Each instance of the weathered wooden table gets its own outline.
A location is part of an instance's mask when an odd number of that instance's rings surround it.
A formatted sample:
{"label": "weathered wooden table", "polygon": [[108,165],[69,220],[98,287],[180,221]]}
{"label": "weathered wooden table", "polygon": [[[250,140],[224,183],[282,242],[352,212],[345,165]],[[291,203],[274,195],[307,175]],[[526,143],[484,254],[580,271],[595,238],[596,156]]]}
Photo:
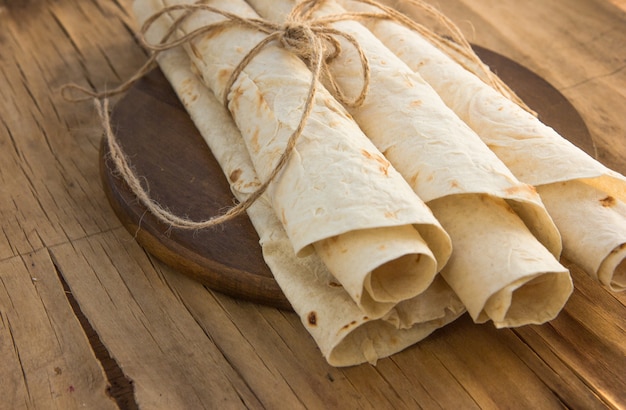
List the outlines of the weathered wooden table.
{"label": "weathered wooden table", "polygon": [[[144,62],[147,56],[135,40],[129,0],[0,0],[0,409],[39,408],[242,408],[480,408],[626,408],[626,295],[608,293],[570,265],[577,289],[560,316],[549,324],[497,331],[490,325],[474,325],[466,316],[426,340],[373,366],[330,368],[294,314],[217,294],[160,263],[143,251],[114,215],[100,186],[98,151],[102,132],[92,105],[65,102],[58,90],[69,81],[102,89],[119,84]],[[600,161],[626,174],[626,2],[622,0],[439,0],[435,3],[458,23],[471,41],[507,56],[532,69],[559,89],[574,105],[588,125]]]}

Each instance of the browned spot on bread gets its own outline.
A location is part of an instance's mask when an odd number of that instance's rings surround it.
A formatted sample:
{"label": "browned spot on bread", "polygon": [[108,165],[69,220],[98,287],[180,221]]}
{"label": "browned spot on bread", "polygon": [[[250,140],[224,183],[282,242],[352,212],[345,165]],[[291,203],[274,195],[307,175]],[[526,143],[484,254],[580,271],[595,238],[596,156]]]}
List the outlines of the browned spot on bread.
{"label": "browned spot on bread", "polygon": [[535,187],[527,184],[519,184],[521,185],[514,186],[505,190],[506,194],[511,195],[513,195],[519,193],[528,193],[534,195],[536,195],[537,192]]}
{"label": "browned spot on bread", "polygon": [[258,153],[260,150],[260,146],[258,141],[260,132],[259,128],[256,128],[252,135],[251,139],[251,143],[252,149],[255,153]]}
{"label": "browned spot on bread", "polygon": [[332,281],[327,284],[331,287],[334,287],[339,288],[337,287],[341,287],[343,286],[339,283]]}
{"label": "browned spot on bread", "polygon": [[259,116],[262,111],[263,107],[265,106],[265,100],[262,94],[259,92],[258,94],[257,92],[255,103],[256,107],[256,111]]}
{"label": "browned spot on bread", "polygon": [[385,215],[386,218],[391,219],[396,219],[397,217],[397,213],[395,212],[390,211],[386,211],[384,215]]}
{"label": "browned spot on bread", "polygon": [[311,326],[316,326],[317,324],[317,318],[316,313],[315,311],[311,311],[308,315],[307,318],[308,324]]}
{"label": "browned spot on bread", "polygon": [[233,183],[237,181],[241,175],[243,171],[239,168],[235,170],[230,174],[229,178],[231,181]]}
{"label": "browned spot on bread", "polygon": [[220,69],[218,72],[218,79],[220,83],[226,83],[228,80],[231,74],[231,70],[224,68],[225,69]]}
{"label": "browned spot on bread", "polygon": [[617,202],[615,198],[609,195],[609,196],[599,200],[600,204],[604,207],[611,207],[615,206],[616,202]]}
{"label": "browned spot on bread", "polygon": [[423,102],[420,100],[415,100],[410,103],[411,108],[412,107],[418,107],[422,106]]}
{"label": "browned spot on bread", "polygon": [[345,325],[340,329],[342,330],[346,330],[352,326],[353,326],[358,323],[354,320],[349,323]]}
{"label": "browned spot on bread", "polygon": [[377,154],[373,154],[368,151],[362,148],[361,152],[364,157],[368,159],[376,161],[380,165],[379,169],[383,174],[387,176],[390,165],[390,163],[383,157]]}

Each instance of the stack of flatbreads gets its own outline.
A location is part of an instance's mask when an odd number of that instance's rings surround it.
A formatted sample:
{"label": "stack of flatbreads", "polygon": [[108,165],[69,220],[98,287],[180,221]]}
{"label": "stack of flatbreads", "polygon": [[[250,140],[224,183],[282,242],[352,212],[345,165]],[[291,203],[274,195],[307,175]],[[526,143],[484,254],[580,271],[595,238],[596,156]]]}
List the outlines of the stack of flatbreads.
{"label": "stack of flatbreads", "polygon": [[[490,114],[502,116],[502,109],[473,109],[474,101],[463,102],[464,75],[455,72],[460,65],[442,54],[458,84],[421,75],[419,59],[435,60],[407,53],[380,39],[408,39],[402,26],[391,22],[371,24],[370,30],[357,21],[343,20],[329,25],[355,39],[368,59],[371,80],[366,98],[361,105],[344,107],[328,90],[332,84],[319,84],[306,124],[288,161],[262,197],[247,212],[259,235],[265,259],[283,291],[330,365],[343,366],[375,361],[416,343],[467,311],[476,323],[491,321],[499,328],[543,323],[557,316],[573,290],[568,270],[559,263],[563,233],[566,253],[579,255],[578,248],[568,248],[568,237],[586,238],[591,234],[579,225],[564,233],[577,212],[592,212],[593,195],[600,195],[624,221],[624,190],[601,191],[622,177],[594,163],[574,176],[564,165],[560,174],[546,166],[547,177],[535,168],[531,176],[516,169],[509,159],[518,155],[536,162],[551,161],[538,154],[545,148],[492,140],[518,140],[524,126],[505,118],[498,126]],[[230,84],[229,79],[236,67],[268,34],[246,26],[229,23],[160,54],[157,61],[229,179],[234,196],[243,201],[268,178],[300,122],[311,82],[311,71],[301,59],[273,41],[264,46]],[[292,0],[210,0],[205,4],[247,19],[262,18],[281,23],[296,3]],[[364,85],[358,50],[340,35],[341,52],[329,65],[329,74],[344,93],[357,95]],[[626,252],[604,236],[589,240],[599,246],[619,248],[603,261],[579,262],[615,289],[623,285],[623,274],[613,274]],[[227,18],[207,10],[191,13],[173,34],[179,37]],[[135,0],[134,9],[139,23],[168,6],[192,4],[191,0]],[[159,43],[183,12],[176,9],[159,17],[145,34],[150,43]],[[334,1],[326,1],[311,14],[312,19],[345,13],[346,9]],[[583,155],[568,146],[561,155]],[[554,141],[550,147],[555,154],[564,143]],[[582,189],[586,199],[577,203]],[[359,5],[343,2],[350,9]],[[502,128],[512,129],[504,136]]]}
{"label": "stack of flatbreads", "polygon": [[[445,102],[463,121],[467,123],[520,180],[536,187],[547,209],[557,225],[563,240],[563,256],[574,262],[602,284],[613,291],[623,291],[626,286],[626,178],[598,162],[530,114],[481,81],[483,71],[450,50],[454,59],[432,45],[420,34],[392,21],[371,19],[363,22],[383,43],[431,85]],[[366,12],[377,11],[371,6],[351,0],[341,0],[342,4],[352,10]]]}

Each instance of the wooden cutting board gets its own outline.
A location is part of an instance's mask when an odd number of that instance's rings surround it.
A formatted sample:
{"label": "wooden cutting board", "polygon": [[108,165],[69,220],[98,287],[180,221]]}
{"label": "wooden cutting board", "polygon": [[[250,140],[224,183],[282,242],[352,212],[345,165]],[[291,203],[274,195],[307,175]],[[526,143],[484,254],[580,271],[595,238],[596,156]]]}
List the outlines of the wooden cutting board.
{"label": "wooden cutting board", "polygon": [[[152,198],[177,215],[201,221],[217,214],[233,204],[233,196],[219,166],[162,73],[157,68],[139,81],[116,105],[111,116],[114,132],[138,175],[142,178]],[[139,203],[108,161],[107,146],[103,143],[101,148],[100,167],[104,189],[111,205],[124,226],[148,252],[177,270],[194,278],[214,290],[236,297],[286,309],[290,306],[263,260],[257,234],[248,218],[243,216],[216,228],[194,231],[172,229],[160,222]],[[555,88],[538,76],[510,59],[480,47],[476,47],[477,54],[533,109],[539,113],[540,119],[588,153],[593,155],[593,146],[587,128],[575,109]]]}

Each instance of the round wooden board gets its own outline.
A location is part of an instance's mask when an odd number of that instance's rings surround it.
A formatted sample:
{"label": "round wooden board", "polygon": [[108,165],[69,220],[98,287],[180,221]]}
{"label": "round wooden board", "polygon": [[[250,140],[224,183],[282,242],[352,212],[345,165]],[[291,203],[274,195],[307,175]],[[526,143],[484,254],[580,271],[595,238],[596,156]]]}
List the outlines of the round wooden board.
{"label": "round wooden board", "polygon": [[[176,214],[196,220],[203,220],[220,213],[233,203],[233,196],[219,166],[162,73],[156,69],[137,83],[116,105],[111,116],[113,129],[123,149],[131,161],[137,175],[143,178],[152,198]],[[160,222],[139,203],[109,163],[107,147],[103,142],[100,159],[101,176],[108,199],[121,222],[146,250],[165,263],[217,291],[236,297],[286,309],[290,306],[263,260],[257,234],[248,218],[244,216],[216,228],[199,231],[172,229]],[[539,113],[540,119],[588,153],[593,153],[593,146],[586,126],[573,106],[552,86],[535,74],[511,60],[483,48],[476,47],[477,53],[528,105]]]}

